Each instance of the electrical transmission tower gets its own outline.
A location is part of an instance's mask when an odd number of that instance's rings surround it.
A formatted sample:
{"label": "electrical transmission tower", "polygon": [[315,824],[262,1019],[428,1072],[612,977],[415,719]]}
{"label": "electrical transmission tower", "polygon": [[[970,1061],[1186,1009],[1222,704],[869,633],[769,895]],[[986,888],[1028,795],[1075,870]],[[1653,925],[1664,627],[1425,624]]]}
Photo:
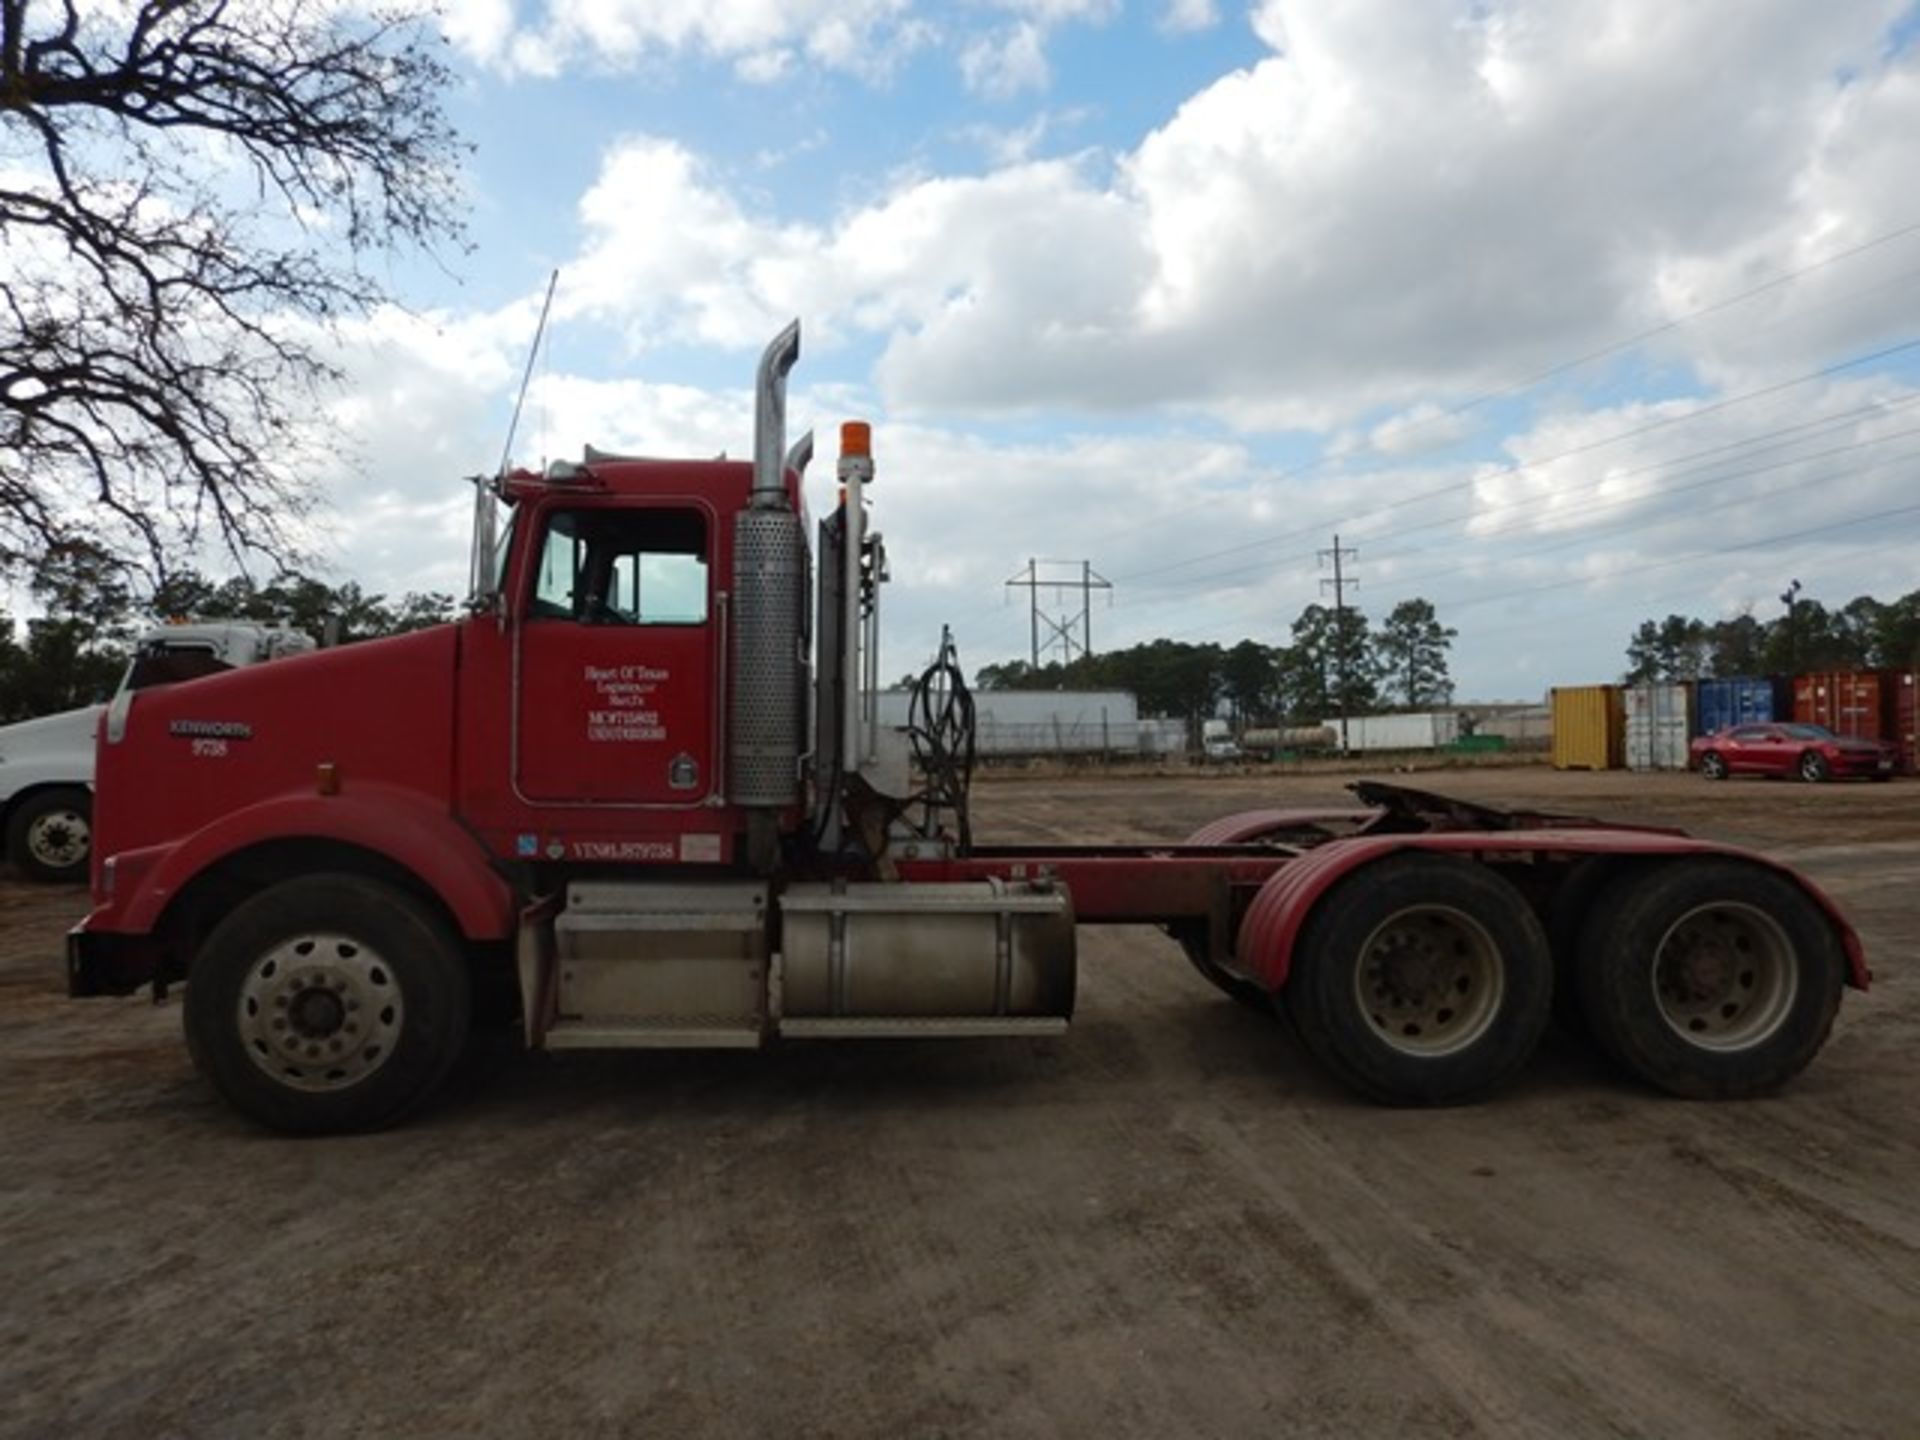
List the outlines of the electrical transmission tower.
{"label": "electrical transmission tower", "polygon": [[1339,535],[1334,533],[1332,548],[1317,551],[1318,563],[1324,567],[1330,563],[1333,571],[1332,578],[1321,578],[1320,585],[1323,596],[1330,588],[1334,596],[1334,652],[1336,696],[1340,730],[1340,749],[1345,754],[1348,749],[1348,703],[1350,666],[1349,662],[1345,599],[1347,588],[1357,589],[1359,582],[1346,574],[1345,562],[1358,556],[1357,548],[1341,546]]}
{"label": "electrical transmission tower", "polygon": [[[1112,584],[1092,568],[1089,561],[1030,559],[1026,569],[1004,583],[1007,588],[1026,588],[1030,594],[1031,664],[1038,670],[1042,654],[1059,650],[1062,663],[1070,663],[1078,656],[1091,655],[1091,594],[1096,590],[1112,591]],[[1064,608],[1072,593],[1077,592],[1077,610]],[[1047,634],[1043,645],[1043,625]],[[1043,605],[1042,592],[1048,597]]]}

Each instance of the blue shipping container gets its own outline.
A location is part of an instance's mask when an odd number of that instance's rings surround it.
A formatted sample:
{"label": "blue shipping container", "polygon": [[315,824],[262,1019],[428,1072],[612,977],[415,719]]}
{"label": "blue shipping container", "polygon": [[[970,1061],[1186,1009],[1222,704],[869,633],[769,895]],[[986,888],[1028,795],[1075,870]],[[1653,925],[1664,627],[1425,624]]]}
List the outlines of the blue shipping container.
{"label": "blue shipping container", "polygon": [[1791,699],[1784,681],[1777,677],[1738,677],[1733,678],[1702,680],[1697,683],[1695,717],[1697,734],[1710,734],[1732,725],[1769,723],[1791,719]]}

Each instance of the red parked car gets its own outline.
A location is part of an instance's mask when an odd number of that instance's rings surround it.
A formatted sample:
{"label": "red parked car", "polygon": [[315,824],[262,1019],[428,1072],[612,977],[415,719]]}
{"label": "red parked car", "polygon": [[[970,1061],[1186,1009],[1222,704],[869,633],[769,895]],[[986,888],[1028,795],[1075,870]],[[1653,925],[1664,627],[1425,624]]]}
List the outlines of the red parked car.
{"label": "red parked car", "polygon": [[1732,726],[1691,741],[1690,763],[1711,781],[1735,774],[1794,776],[1811,783],[1857,775],[1884,781],[1893,775],[1897,757],[1895,747],[1882,741],[1838,736],[1820,725],[1783,722]]}

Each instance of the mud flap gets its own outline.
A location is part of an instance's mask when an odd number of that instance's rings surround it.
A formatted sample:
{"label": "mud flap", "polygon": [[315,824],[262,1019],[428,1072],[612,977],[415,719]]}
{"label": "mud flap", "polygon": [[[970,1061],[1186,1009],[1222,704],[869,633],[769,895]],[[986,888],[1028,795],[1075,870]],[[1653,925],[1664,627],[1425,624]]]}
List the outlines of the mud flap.
{"label": "mud flap", "polygon": [[529,1050],[542,1047],[546,1033],[556,1015],[556,951],[554,921],[561,909],[562,896],[554,895],[538,899],[520,912],[516,943],[516,967],[521,1001],[525,1044]]}

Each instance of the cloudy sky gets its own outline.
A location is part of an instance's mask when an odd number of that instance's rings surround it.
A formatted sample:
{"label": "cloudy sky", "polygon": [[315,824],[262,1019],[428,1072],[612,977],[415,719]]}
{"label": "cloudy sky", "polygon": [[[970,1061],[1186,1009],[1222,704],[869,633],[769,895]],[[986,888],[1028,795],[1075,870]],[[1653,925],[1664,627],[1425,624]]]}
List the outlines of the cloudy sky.
{"label": "cloudy sky", "polygon": [[1369,615],[1424,595],[1459,632],[1454,667],[1463,698],[1535,697],[1548,685],[1617,678],[1626,636],[1648,614],[1773,614],[1789,578],[1829,603],[1920,588],[1920,12],[1904,0],[1477,0],[1268,0],[975,0],[451,0],[446,24],[463,80],[452,110],[472,142],[473,256],[394,272],[413,313],[384,315],[351,337],[354,384],[335,417],[368,464],[340,487],[328,554],[340,573],[388,590],[462,587],[466,515],[457,478],[495,463],[548,272],[561,270],[555,313],[514,454],[525,464],[599,447],[669,455],[749,452],[751,369],[766,338],[793,315],[806,327],[790,420],[829,436],[846,417],[875,423],[878,519],[892,554],[886,673],[918,667],[951,621],[969,667],[1026,653],[1026,596],[1003,585],[1034,557],[1088,563],[1115,586],[1092,615],[1096,649],[1152,638],[1277,641],[1328,574],[1316,557],[1339,532]]}

